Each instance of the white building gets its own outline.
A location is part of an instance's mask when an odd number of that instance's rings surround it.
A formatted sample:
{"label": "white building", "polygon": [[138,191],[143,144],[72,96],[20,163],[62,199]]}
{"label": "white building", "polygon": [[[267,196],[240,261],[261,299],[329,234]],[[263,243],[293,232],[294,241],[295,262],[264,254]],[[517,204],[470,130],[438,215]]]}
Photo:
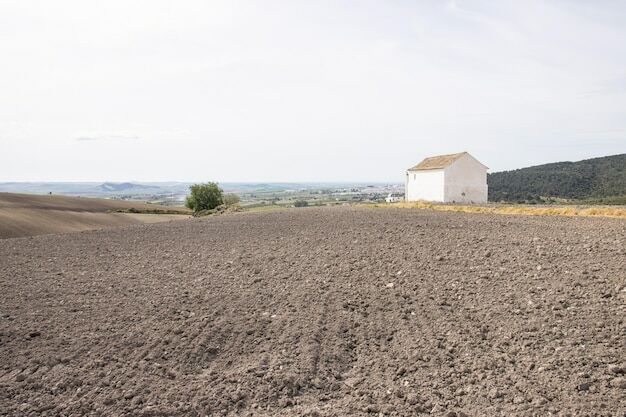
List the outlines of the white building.
{"label": "white building", "polygon": [[405,191],[406,201],[412,201],[422,200],[451,203],[487,203],[487,172],[488,168],[466,152],[454,154],[436,156],[427,158],[415,166],[406,171]]}
{"label": "white building", "polygon": [[402,201],[404,198],[402,194],[400,193],[389,193],[385,200],[388,203],[393,203]]}

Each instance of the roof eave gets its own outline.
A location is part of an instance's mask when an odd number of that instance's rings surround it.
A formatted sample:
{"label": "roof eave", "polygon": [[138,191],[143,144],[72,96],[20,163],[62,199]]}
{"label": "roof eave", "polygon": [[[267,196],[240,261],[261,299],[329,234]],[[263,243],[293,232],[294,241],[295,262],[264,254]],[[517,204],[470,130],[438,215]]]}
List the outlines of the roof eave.
{"label": "roof eave", "polygon": [[410,168],[406,170],[409,171],[413,172],[417,171],[427,171],[438,170],[442,170],[446,168],[444,167],[434,167],[432,168]]}

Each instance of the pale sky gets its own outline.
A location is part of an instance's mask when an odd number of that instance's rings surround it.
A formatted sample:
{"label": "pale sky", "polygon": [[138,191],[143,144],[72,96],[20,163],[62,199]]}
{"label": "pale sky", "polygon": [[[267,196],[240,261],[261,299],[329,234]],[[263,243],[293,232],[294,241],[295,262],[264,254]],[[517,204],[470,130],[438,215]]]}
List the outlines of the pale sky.
{"label": "pale sky", "polygon": [[232,1],[86,1],[56,1],[0,0],[0,181],[349,181],[404,181],[404,170],[432,154],[468,151],[494,171],[565,160],[574,160],[626,152],[626,1],[338,1]]}

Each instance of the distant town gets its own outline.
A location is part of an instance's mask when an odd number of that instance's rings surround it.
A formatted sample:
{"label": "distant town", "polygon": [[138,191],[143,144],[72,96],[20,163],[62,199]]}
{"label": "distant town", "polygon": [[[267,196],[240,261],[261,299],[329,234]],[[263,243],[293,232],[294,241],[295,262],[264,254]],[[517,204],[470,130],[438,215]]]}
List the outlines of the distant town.
{"label": "distant town", "polygon": [[[360,202],[382,202],[392,194],[395,198],[404,197],[404,184],[398,183],[219,183],[225,193],[234,193],[240,196],[242,207],[270,206],[292,206],[299,201],[306,201],[308,205],[329,205]],[[110,182],[98,183],[32,182],[34,183],[0,183],[0,192],[15,192],[41,194],[51,194],[105,198],[123,200],[141,200],[156,204],[179,206],[183,204],[191,183],[144,183],[136,182],[114,183]]]}

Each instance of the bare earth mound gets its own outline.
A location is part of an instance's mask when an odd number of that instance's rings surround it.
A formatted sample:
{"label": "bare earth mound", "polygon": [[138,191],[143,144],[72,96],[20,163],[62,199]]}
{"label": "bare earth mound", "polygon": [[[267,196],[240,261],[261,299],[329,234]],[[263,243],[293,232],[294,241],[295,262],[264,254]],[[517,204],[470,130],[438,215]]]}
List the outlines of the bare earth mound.
{"label": "bare earth mound", "polygon": [[[91,198],[50,195],[40,195],[5,193],[0,193],[0,239],[5,238],[30,236],[53,233],[60,233],[96,229],[142,223],[148,223],[180,219],[181,215],[163,214],[142,214],[117,213],[113,211],[130,209],[143,210],[172,210],[172,207],[137,202]],[[175,209],[185,211],[184,207]]]}
{"label": "bare earth mound", "polygon": [[584,415],[621,416],[626,412],[625,333],[626,222],[619,219],[505,216],[390,209],[314,208],[261,213],[246,213],[153,225],[141,225],[60,236],[0,240],[0,415],[90,415],[191,416],[218,415],[401,416]]}

